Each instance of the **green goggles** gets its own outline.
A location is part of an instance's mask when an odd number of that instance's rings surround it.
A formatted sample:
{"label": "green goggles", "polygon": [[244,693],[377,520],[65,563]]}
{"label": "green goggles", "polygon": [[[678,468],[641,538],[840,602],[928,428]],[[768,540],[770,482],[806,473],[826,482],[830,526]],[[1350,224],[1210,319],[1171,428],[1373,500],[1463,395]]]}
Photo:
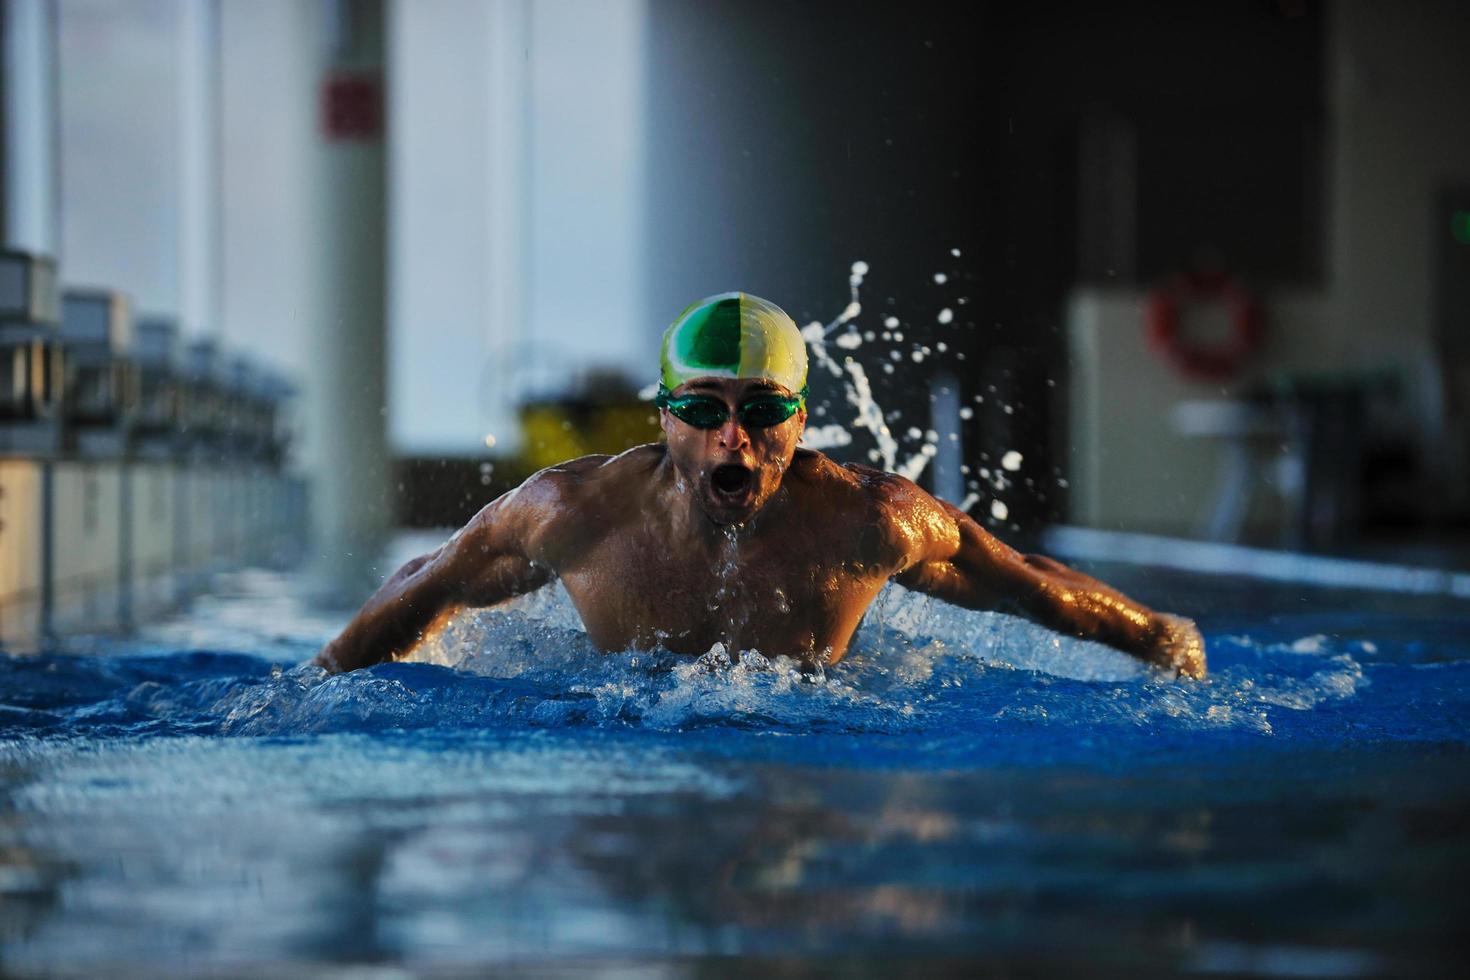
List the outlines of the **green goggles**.
{"label": "green goggles", "polygon": [[[698,429],[711,430],[721,427],[730,417],[729,407],[723,400],[711,396],[696,394],[676,397],[661,385],[653,404],[660,408],[666,409],[676,418]],[[797,395],[760,394],[746,400],[737,407],[734,414],[741,425],[749,430],[771,427],[785,422],[803,405],[808,389],[804,387]]]}

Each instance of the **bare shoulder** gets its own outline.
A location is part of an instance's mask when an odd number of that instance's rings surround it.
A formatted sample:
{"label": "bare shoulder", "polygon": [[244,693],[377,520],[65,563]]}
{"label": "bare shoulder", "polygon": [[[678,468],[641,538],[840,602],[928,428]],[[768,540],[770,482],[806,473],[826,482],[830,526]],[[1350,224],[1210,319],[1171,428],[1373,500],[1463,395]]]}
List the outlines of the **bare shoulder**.
{"label": "bare shoulder", "polygon": [[911,480],[898,474],[855,463],[849,463],[841,467],[879,518],[910,523],[916,520],[926,521],[946,515],[943,504]]}
{"label": "bare shoulder", "polygon": [[888,560],[900,566],[955,541],[957,534],[955,522],[941,503],[909,479],[893,473],[856,463],[839,464],[820,453],[809,453],[814,459],[803,461],[800,455],[793,465],[803,482],[815,490],[831,511],[847,522],[861,524],[863,536]]}
{"label": "bare shoulder", "polygon": [[532,559],[557,567],[562,556],[585,548],[623,523],[621,510],[644,498],[643,492],[665,457],[664,446],[657,444],[636,447],[617,455],[590,455],[564,462],[534,473],[519,487],[496,500],[478,515],[514,537],[518,550]]}
{"label": "bare shoulder", "polygon": [[539,471],[526,479],[519,487],[505,495],[502,500],[513,501],[514,508],[533,510],[576,503],[590,493],[604,493],[619,484],[635,485],[651,476],[663,459],[665,452],[663,445],[651,444],[635,447],[617,455],[589,455],[566,461]]}

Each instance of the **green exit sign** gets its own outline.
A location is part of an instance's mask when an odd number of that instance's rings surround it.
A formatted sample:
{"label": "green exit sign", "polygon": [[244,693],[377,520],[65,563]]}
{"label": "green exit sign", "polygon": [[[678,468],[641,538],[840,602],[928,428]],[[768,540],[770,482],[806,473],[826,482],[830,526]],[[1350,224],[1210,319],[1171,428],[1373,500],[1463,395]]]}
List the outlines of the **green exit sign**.
{"label": "green exit sign", "polygon": [[1451,215],[1451,234],[1460,244],[1470,245],[1470,211],[1458,210]]}

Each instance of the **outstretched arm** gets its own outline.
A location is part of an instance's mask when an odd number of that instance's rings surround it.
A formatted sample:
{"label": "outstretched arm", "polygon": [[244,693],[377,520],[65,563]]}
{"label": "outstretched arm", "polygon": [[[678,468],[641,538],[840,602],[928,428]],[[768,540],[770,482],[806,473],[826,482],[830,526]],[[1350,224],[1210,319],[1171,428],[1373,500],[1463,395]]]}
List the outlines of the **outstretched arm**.
{"label": "outstretched arm", "polygon": [[1143,660],[1193,678],[1204,677],[1206,666],[1203,638],[1191,620],[1154,611],[1099,581],[1046,557],[1020,554],[987,532],[965,513],[943,501],[930,499],[940,508],[926,520],[920,559],[896,577],[899,584],[969,608],[989,608],[1012,603],[1023,615],[1048,628],[1111,645]]}
{"label": "outstretched arm", "polygon": [[312,661],[332,672],[352,670],[405,656],[425,636],[461,607],[491,605],[539,587],[550,580],[551,572],[528,558],[526,544],[533,529],[535,508],[517,497],[523,487],[488,504],[470,523],[436,551],[409,561],[382,585],[344,629]]}

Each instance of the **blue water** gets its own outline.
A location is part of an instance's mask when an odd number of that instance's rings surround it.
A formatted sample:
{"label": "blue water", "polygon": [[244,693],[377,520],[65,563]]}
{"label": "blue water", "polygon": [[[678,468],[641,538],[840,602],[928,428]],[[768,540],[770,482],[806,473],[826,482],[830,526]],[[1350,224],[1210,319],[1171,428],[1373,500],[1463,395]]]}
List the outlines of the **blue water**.
{"label": "blue water", "polygon": [[185,617],[128,640],[75,638],[50,655],[0,658],[0,966],[6,974],[252,972],[340,964],[403,966],[420,973],[503,965],[619,965],[683,975],[712,954],[789,968],[819,964],[877,976],[901,967],[929,972],[1096,970],[1344,976],[1455,971],[1458,931],[1470,904],[1470,636],[1464,603],[1260,586],[1244,580],[1109,571],[1141,599],[1199,617],[1210,647],[1211,677],[1201,684],[1166,680],[1107,648],[1060,638],[1011,617],[963,612],[893,589],[867,618],[850,659],[816,678],[781,660],[593,653],[559,590],[545,590],[505,611],[466,616],[421,651],[425,659],[330,678],[303,663],[342,621],[296,602],[290,577],[237,575]]}

